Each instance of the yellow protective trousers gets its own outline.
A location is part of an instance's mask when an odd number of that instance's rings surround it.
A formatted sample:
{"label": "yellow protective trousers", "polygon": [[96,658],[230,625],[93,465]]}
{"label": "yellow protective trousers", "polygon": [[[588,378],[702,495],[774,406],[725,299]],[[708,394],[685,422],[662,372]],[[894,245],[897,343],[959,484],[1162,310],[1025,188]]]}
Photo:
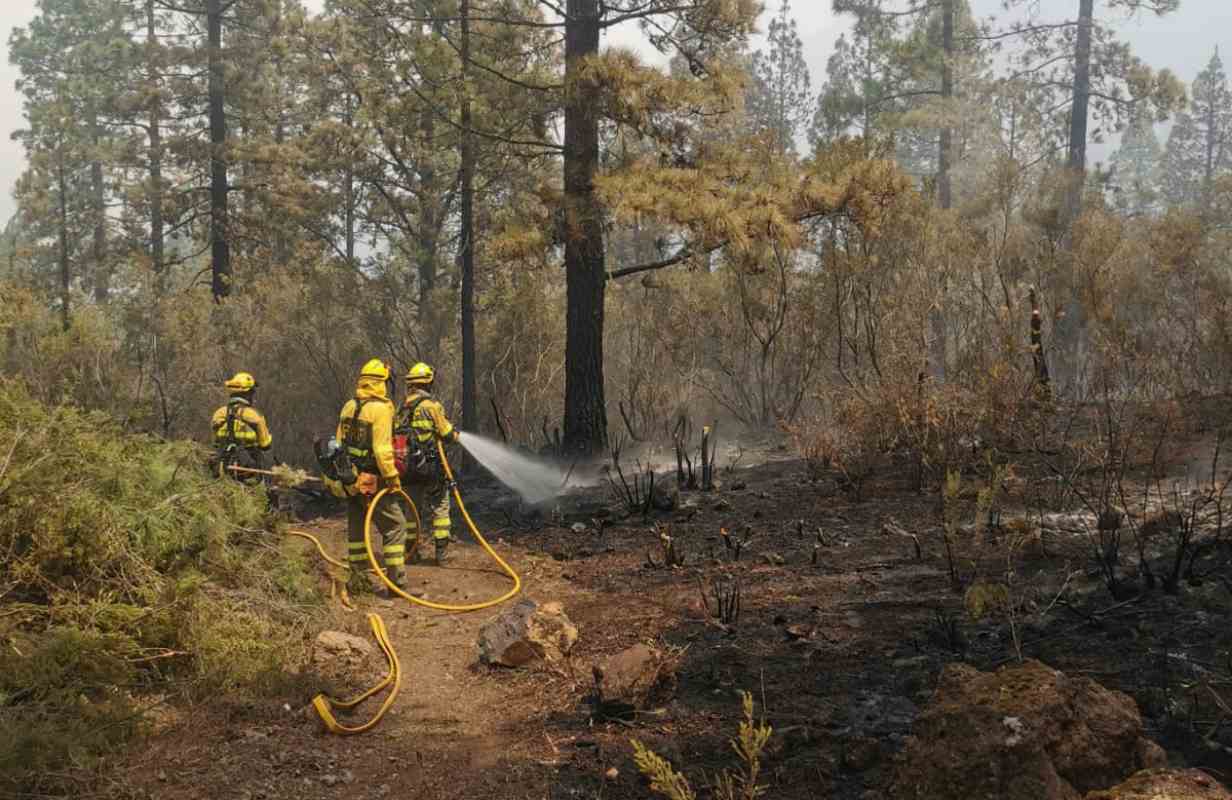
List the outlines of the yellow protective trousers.
{"label": "yellow protective trousers", "polygon": [[[374,520],[382,538],[383,565],[390,578],[399,581],[404,569],[407,523],[400,499],[397,495],[388,494],[379,498],[377,508],[374,513]],[[348,564],[353,572],[364,572],[367,559],[364,537],[365,518],[370,500],[368,496],[360,494],[349,498],[347,502],[348,548]]]}
{"label": "yellow protective trousers", "polygon": [[[434,540],[449,539],[451,534],[451,496],[446,483],[442,481],[412,483],[405,487],[412,500],[419,512],[425,526],[430,525]],[[412,539],[418,540],[419,532],[413,530]]]}

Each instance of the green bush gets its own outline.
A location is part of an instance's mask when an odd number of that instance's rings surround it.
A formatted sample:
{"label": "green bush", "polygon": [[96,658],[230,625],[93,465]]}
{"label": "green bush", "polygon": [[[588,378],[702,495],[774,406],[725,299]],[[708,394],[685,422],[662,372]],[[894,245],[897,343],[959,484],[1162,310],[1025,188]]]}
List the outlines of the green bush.
{"label": "green bush", "polygon": [[140,729],[141,712],[151,697],[192,698],[215,692],[242,697],[284,688],[303,655],[305,627],[319,598],[305,560],[279,533],[266,530],[264,493],[209,476],[203,466],[206,455],[198,445],[125,434],[109,417],[68,406],[44,407],[15,382],[0,381],[0,792],[73,792],[75,777]]}

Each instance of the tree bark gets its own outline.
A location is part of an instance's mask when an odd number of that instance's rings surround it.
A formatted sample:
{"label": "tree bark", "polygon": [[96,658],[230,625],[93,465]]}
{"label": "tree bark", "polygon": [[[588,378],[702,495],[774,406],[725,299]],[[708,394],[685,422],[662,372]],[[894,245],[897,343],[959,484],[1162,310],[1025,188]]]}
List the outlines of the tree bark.
{"label": "tree bark", "polygon": [[157,30],[154,0],[146,0],[147,40],[146,44],[147,74],[151,96],[148,118],[149,132],[149,208],[151,231],[151,263],[155,278],[157,292],[161,293],[164,284],[165,254],[162,165],[163,159],[161,99],[158,92]]}
{"label": "tree bark", "polygon": [[[945,119],[939,138],[938,167],[938,200],[940,208],[947,210],[953,207],[952,189],[953,129],[951,125],[952,103],[954,95],[953,78],[954,43],[954,0],[942,0],[942,55],[941,94]],[[943,270],[938,300],[930,313],[931,345],[930,372],[935,381],[942,382],[946,379],[948,344],[945,303],[948,279]]]}
{"label": "tree bark", "polygon": [[[356,178],[353,159],[347,158],[344,177],[344,245],[346,257],[349,266],[355,268],[356,242],[356,195],[355,188]],[[354,124],[354,97],[348,92],[346,96],[345,104],[344,121],[348,130],[353,130]]]}
{"label": "tree bark", "polygon": [[603,340],[605,285],[605,261],[601,211],[593,185],[599,162],[599,103],[584,79],[585,60],[598,52],[601,27],[600,0],[567,0],[565,38],[564,208],[566,221],[565,260],[567,291],[566,372],[564,435],[564,448],[582,456],[602,450],[608,441],[603,375]]}
{"label": "tree bark", "polygon": [[945,122],[940,132],[938,163],[939,170],[938,181],[939,202],[942,209],[952,209],[952,181],[951,177],[952,161],[953,129],[951,125],[951,106],[954,95],[953,78],[954,43],[954,0],[943,0],[942,7],[943,62],[941,80],[941,93],[945,115]]}
{"label": "tree bark", "polygon": [[68,251],[68,216],[67,203],[68,191],[62,141],[57,156],[58,211],[59,221],[58,227],[60,280],[61,284],[61,316],[62,326],[65,331],[69,330],[71,323],[70,298],[71,294],[71,284],[70,263]]}
{"label": "tree bark", "polygon": [[90,165],[90,212],[92,224],[92,236],[91,251],[93,295],[96,302],[104,303],[109,299],[110,285],[110,278],[106,252],[106,215],[104,174],[103,165],[98,151],[102,142],[102,136],[96,112],[91,111],[89,121],[92,150]]}
{"label": "tree bark", "polygon": [[228,229],[228,183],[226,151],[225,76],[222,49],[222,0],[206,0],[207,32],[208,99],[211,154],[211,248],[212,290],[215,300],[219,301],[231,293],[232,283]]}
{"label": "tree bark", "polygon": [[470,0],[461,0],[460,12],[461,22],[461,54],[462,92],[460,116],[462,129],[460,142],[461,198],[460,242],[461,246],[461,310],[462,380],[462,426],[464,430],[475,431],[477,426],[477,395],[474,305],[475,288],[474,271],[474,212],[473,207],[475,160],[469,78],[470,56]]}
{"label": "tree bark", "polygon": [[1068,147],[1066,187],[1061,220],[1064,229],[1063,250],[1067,262],[1061,266],[1070,274],[1057,295],[1063,299],[1063,313],[1053,328],[1056,381],[1062,392],[1078,393],[1086,318],[1072,256],[1072,227],[1081,214],[1086,175],[1085,170],[1090,93],[1092,36],[1095,0],[1080,0],[1078,26],[1075,48],[1075,67]]}
{"label": "tree bark", "polygon": [[[276,54],[273,59],[275,79],[277,83],[275,94],[275,121],[273,138],[276,146],[280,148],[286,141],[286,128],[284,120],[287,109],[287,104],[284,59]],[[278,222],[275,230],[274,245],[275,262],[280,265],[289,264],[292,256],[292,240],[284,224]],[[272,42],[271,51],[279,54],[284,33],[283,28],[284,11],[283,0],[275,0],[274,17],[271,34]],[[271,222],[280,216],[272,203],[267,203],[267,210]]]}
{"label": "tree bark", "polygon": [[1220,135],[1219,131],[1218,110],[1214,107],[1215,103],[1208,103],[1206,125],[1207,126],[1201,208],[1204,214],[1210,211],[1213,183],[1215,175],[1216,160],[1215,156]]}
{"label": "tree bark", "polygon": [[1075,67],[1068,147],[1067,166],[1071,173],[1066,208],[1066,223],[1071,225],[1080,213],[1085,180],[1085,163],[1090,94],[1090,76],[1093,23],[1094,0],[1080,0],[1078,28],[1075,50]]}
{"label": "tree bark", "polygon": [[[424,157],[419,163],[419,209],[418,232],[417,274],[419,286],[419,314],[428,332],[428,357],[435,357],[438,344],[436,317],[432,304],[432,297],[436,284],[438,237],[440,225],[439,194],[440,189],[438,176],[432,157]],[[424,151],[429,153],[435,136],[434,110],[426,108],[421,115],[420,128]]]}

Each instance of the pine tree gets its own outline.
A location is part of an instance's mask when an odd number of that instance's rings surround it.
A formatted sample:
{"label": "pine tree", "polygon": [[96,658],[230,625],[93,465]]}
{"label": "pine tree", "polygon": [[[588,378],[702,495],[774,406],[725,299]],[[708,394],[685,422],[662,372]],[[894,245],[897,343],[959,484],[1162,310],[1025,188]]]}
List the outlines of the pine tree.
{"label": "pine tree", "polygon": [[1161,148],[1150,117],[1139,114],[1134,116],[1122,136],[1120,146],[1111,159],[1113,171],[1112,179],[1116,206],[1129,216],[1142,216],[1151,214],[1158,208],[1160,179]]}
{"label": "pine tree", "polygon": [[811,120],[813,100],[810,77],[795,19],[791,17],[789,0],[782,0],[778,12],[769,22],[766,51],[756,51],[749,62],[750,83],[746,96],[746,109],[755,131],[765,132],[781,152],[795,152],[797,138]]}
{"label": "pine tree", "polygon": [[10,39],[10,58],[22,74],[17,86],[24,96],[28,129],[17,132],[30,160],[30,173],[19,188],[19,204],[38,209],[54,207],[59,245],[57,255],[64,319],[67,326],[71,264],[81,263],[76,276],[86,280],[96,301],[109,299],[113,258],[108,214],[109,176],[115,157],[117,99],[128,76],[129,47],[124,5],[96,0],[40,0],[37,15],[28,28],[16,28]]}
{"label": "pine tree", "polygon": [[849,0],[835,5],[835,11],[853,14],[856,19],[851,31],[840,35],[827,65],[827,78],[820,91],[810,133],[810,141],[814,147],[852,133],[870,138],[887,129],[887,116],[904,109],[903,99],[897,88],[899,76],[895,72],[893,54],[900,17],[883,13],[884,0]]}
{"label": "pine tree", "polygon": [[1219,176],[1232,170],[1232,95],[1220,56],[1217,49],[1207,65],[1193,81],[1190,107],[1178,116],[1169,137],[1163,159],[1162,189],[1165,200],[1172,206],[1191,206],[1204,208],[1209,204],[1215,181]]}

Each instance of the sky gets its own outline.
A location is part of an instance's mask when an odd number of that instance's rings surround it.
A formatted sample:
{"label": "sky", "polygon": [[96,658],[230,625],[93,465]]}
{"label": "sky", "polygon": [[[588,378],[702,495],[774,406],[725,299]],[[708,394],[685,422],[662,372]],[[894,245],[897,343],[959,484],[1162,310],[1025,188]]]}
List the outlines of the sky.
{"label": "sky", "polygon": [[[1182,80],[1189,82],[1205,65],[1217,45],[1225,53],[1232,50],[1232,4],[1225,0],[1181,0],[1180,11],[1163,18],[1148,14],[1128,18],[1122,12],[1110,12],[1121,38],[1129,42],[1138,56],[1153,66],[1171,68]],[[6,135],[0,138],[0,224],[13,214],[12,186],[25,168],[22,148],[7,135],[23,125],[21,98],[14,85],[18,76],[8,59],[8,39],[13,27],[26,25],[34,17],[37,0],[0,0],[5,12],[0,27],[0,128]],[[790,13],[797,21],[815,90],[824,82],[825,66],[838,36],[846,25],[832,13],[830,0],[794,0]],[[1056,19],[1073,16],[1076,6],[1075,0],[1039,0],[1042,17]],[[632,26],[609,33],[608,44],[639,46],[641,36]],[[1000,11],[1001,0],[971,0],[975,12],[980,18]],[[1106,158],[1108,148],[1092,148],[1092,160]],[[322,0],[306,0],[307,6],[319,8]],[[767,7],[777,8],[780,0],[767,0]]]}

